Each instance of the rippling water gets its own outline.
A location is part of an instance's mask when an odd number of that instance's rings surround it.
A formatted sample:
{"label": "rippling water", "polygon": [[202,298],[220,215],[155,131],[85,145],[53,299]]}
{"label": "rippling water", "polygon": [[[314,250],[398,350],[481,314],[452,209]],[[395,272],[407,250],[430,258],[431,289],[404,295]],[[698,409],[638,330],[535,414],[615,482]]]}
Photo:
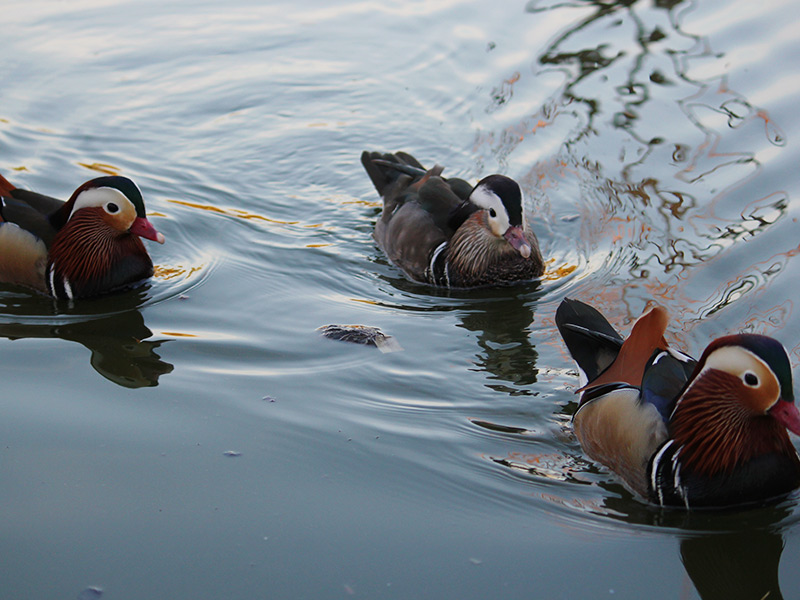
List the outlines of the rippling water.
{"label": "rippling water", "polygon": [[[632,498],[611,475],[584,458],[569,426],[577,379],[553,326],[554,309],[565,295],[592,301],[624,331],[654,297],[675,315],[669,337],[696,356],[713,336],[742,329],[776,335],[800,363],[800,318],[792,311],[798,264],[797,93],[800,50],[793,2],[479,2],[466,0],[301,2],[33,1],[5,10],[3,101],[0,110],[1,172],[18,185],[62,197],[99,172],[124,173],[139,182],[153,222],[168,242],[151,249],[158,275],[140,291],[67,306],[10,287],[0,289],[0,341],[3,381],[0,463],[2,596],[10,598],[730,598],[795,597],[800,585],[797,495],[769,509],[687,516],[656,511]],[[520,180],[549,266],[543,281],[499,290],[440,292],[406,281],[370,239],[380,204],[357,159],[362,149],[406,150],[463,178],[499,171]],[[330,322],[378,325],[404,348],[391,354],[322,339],[315,329]]]}

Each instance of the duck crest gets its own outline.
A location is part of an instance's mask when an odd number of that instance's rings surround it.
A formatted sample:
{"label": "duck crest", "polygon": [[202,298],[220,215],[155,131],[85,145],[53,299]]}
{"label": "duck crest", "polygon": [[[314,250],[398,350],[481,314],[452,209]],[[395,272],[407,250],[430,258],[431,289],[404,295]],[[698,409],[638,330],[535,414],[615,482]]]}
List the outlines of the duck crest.
{"label": "duck crest", "polygon": [[[705,350],[688,385],[677,402],[670,418],[670,431],[675,442],[681,449],[681,460],[685,467],[709,477],[732,470],[757,456],[772,453],[794,453],[793,447],[784,426],[768,412],[773,405],[793,399],[790,367],[785,352],[777,342],[763,336],[741,334],[717,339]],[[758,393],[750,389],[740,376],[723,368],[735,369],[736,361],[745,357],[760,374],[745,369],[743,377],[749,373],[760,385]]]}

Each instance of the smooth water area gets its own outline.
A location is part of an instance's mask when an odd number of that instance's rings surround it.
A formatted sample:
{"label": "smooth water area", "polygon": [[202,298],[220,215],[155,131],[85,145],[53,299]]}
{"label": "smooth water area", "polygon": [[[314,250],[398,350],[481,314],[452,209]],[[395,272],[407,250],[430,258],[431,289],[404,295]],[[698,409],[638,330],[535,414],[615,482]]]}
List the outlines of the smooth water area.
{"label": "smooth water area", "polygon": [[[238,598],[626,598],[800,598],[800,495],[768,508],[693,515],[658,511],[629,495],[614,476],[585,458],[570,429],[578,377],[552,323],[555,309],[565,295],[592,302],[624,333],[652,298],[670,310],[669,340],[697,357],[710,339],[739,329],[775,335],[800,364],[800,316],[793,313],[798,275],[800,42],[795,2],[649,2],[424,0],[409,2],[36,0],[4,6],[0,171],[18,185],[66,199],[81,182],[108,171],[132,177],[143,190],[151,222],[168,237],[164,247],[148,243],[158,274],[145,288],[69,306],[8,286],[0,288],[0,508],[0,598]],[[424,163],[446,165],[445,175],[470,178],[501,171],[519,180],[548,264],[543,281],[495,290],[439,291],[407,281],[370,238],[381,205],[358,160],[362,149],[410,151]],[[315,329],[328,323],[377,325],[404,348],[391,353],[322,338]]]}

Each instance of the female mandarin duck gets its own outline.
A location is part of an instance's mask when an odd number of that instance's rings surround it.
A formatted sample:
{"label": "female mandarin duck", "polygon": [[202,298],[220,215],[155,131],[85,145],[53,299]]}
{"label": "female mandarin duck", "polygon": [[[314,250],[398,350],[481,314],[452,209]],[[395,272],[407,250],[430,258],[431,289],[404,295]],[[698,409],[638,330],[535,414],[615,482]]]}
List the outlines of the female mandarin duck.
{"label": "female mandarin duck", "polygon": [[624,340],[598,311],[582,302],[565,299],[556,311],[556,323],[567,347],[586,380],[578,409],[573,418],[574,430],[586,454],[617,472],[632,490],[660,505],[690,508],[721,507],[762,502],[788,493],[800,486],[800,461],[785,429],[800,435],[800,413],[794,403],[791,368],[787,354],[780,342],[766,336],[751,334],[730,335],[711,341],[698,362],[670,348],[664,340],[668,316],[664,309],[656,306],[636,321],[628,338]]}
{"label": "female mandarin duck", "polygon": [[0,282],[20,284],[62,299],[84,298],[126,288],[153,275],[153,265],[140,236],[163,244],[164,238],[147,219],[141,192],[130,179],[118,175],[96,178],[81,185],[66,202],[15,187],[0,175]]}
{"label": "female mandarin duck", "polygon": [[502,175],[489,175],[473,187],[464,180],[441,178],[442,166],[436,166],[426,171],[418,161],[406,153],[386,154],[363,152],[362,163],[384,203],[382,215],[376,226],[374,237],[389,259],[415,281],[447,287],[474,287],[503,284],[533,279],[542,275],[545,267],[536,236],[526,228],[520,188],[516,182]]}

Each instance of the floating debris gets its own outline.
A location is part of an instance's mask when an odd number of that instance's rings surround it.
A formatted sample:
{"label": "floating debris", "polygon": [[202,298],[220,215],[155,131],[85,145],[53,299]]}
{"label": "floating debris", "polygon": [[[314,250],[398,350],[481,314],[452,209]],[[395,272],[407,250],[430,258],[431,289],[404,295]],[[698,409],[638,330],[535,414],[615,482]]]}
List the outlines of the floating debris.
{"label": "floating debris", "polygon": [[238,451],[232,450],[228,450],[224,452],[224,455],[228,457],[238,457],[242,455],[242,453]]}
{"label": "floating debris", "polygon": [[520,435],[530,435],[532,432],[528,429],[494,423],[476,419],[469,419],[472,423],[480,427],[496,432]]}
{"label": "floating debris", "polygon": [[90,586],[82,591],[78,596],[78,600],[95,600],[103,596],[103,589],[95,586]]}
{"label": "floating debris", "polygon": [[388,352],[401,351],[403,347],[391,336],[386,335],[376,327],[360,325],[340,325],[330,324],[316,329],[325,337],[335,340],[376,346],[382,352]]}

